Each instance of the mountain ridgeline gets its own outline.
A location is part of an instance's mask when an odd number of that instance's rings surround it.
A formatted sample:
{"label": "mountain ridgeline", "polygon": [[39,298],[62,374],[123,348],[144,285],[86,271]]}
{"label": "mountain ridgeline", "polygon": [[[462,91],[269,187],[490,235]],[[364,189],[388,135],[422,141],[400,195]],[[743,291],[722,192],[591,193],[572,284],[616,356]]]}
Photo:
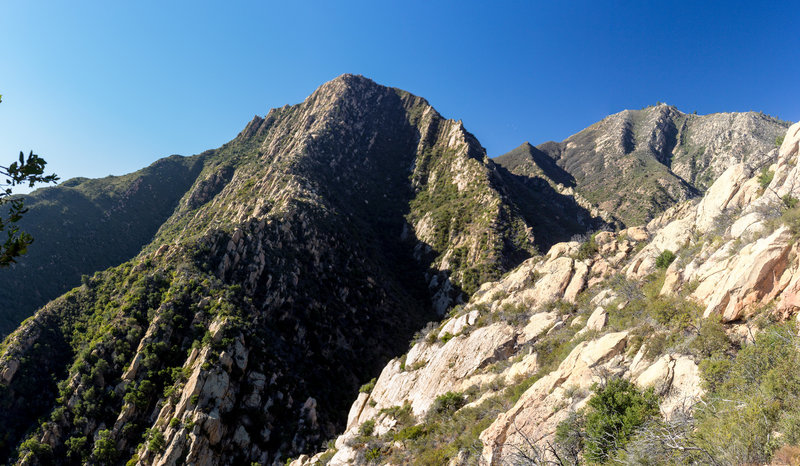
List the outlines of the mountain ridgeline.
{"label": "mountain ridgeline", "polygon": [[[496,279],[540,249],[605,225],[604,221],[548,185],[533,185],[495,165],[460,122],[444,119],[422,98],[347,74],[320,87],[301,104],[271,110],[265,118],[255,117],[235,139],[220,148],[187,159],[169,158],[128,177],[93,181],[75,180],[34,194],[28,227],[45,244],[48,231],[68,229],[48,258],[31,256],[4,279],[32,284],[46,263],[70,262],[69,273],[48,288],[24,288],[34,305],[76,283],[76,276],[122,261],[83,280],[83,284],[48,303],[3,342],[0,359],[0,456],[25,462],[94,463],[157,463],[236,464],[246,461],[269,463],[315,448],[344,427],[346,411],[358,388],[406,347],[413,333],[487,280]],[[83,224],[74,230],[56,215],[57,209],[79,212]],[[85,264],[57,254],[60,250],[86,258]],[[118,249],[115,256],[91,249],[98,246]],[[19,319],[19,309],[5,318]]]}
{"label": "mountain ridgeline", "polygon": [[782,138],[790,123],[759,113],[721,113],[705,115],[686,114],[665,103],[639,110],[626,110],[610,116],[561,142],[547,142],[534,147],[527,143],[494,160],[515,174],[545,178],[572,188],[588,201],[630,226],[642,225],[676,203],[699,196],[730,166],[745,161],[752,171],[771,163],[777,155],[777,141]]}

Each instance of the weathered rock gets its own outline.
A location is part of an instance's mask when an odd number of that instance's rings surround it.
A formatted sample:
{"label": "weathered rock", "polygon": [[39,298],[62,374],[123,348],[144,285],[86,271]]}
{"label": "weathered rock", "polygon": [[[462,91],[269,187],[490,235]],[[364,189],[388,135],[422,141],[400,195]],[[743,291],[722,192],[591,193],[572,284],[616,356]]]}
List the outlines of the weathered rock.
{"label": "weathered rock", "polygon": [[517,383],[522,379],[535,373],[539,368],[538,361],[538,357],[536,353],[524,355],[522,360],[513,364],[506,373],[505,378],[507,384]]}
{"label": "weathered rock", "polygon": [[663,251],[668,250],[674,252],[678,251],[691,240],[691,231],[694,224],[693,219],[689,218],[683,218],[672,222],[668,224],[656,234],[651,243],[644,247],[632,260],[630,264],[626,269],[626,275],[632,279],[640,279],[648,275],[654,271],[656,259]]}
{"label": "weathered rock", "polygon": [[759,233],[764,227],[761,215],[756,212],[752,212],[738,218],[731,226],[730,235],[734,238],[739,238],[747,234],[753,235]]}
{"label": "weathered rock", "polygon": [[669,266],[666,271],[664,282],[660,291],[660,294],[665,295],[670,295],[676,293],[682,283],[682,275],[679,263],[678,261],[674,261]]}
{"label": "weathered rock", "polygon": [[418,343],[408,354],[405,364],[405,370],[401,370],[400,361],[396,360],[387,364],[377,381],[369,397],[369,403],[361,408],[356,422],[348,423],[354,426],[375,416],[381,409],[402,405],[408,400],[415,415],[424,415],[436,397],[449,391],[480,368],[509,355],[516,342],[516,333],[512,327],[502,322],[476,329],[467,336],[456,336],[443,345],[437,343],[432,345],[424,342]]}
{"label": "weathered rock", "polygon": [[[572,389],[588,389],[603,370],[613,372],[621,361],[613,357],[622,355],[627,339],[627,332],[619,332],[606,335],[594,341],[580,343],[565,359],[556,370],[535,382],[509,411],[503,413],[481,434],[480,438],[484,446],[482,458],[486,464],[501,464],[520,447],[529,447],[527,441],[531,439],[539,441],[551,438],[558,423],[565,419],[569,411],[569,403],[565,406],[565,387]],[[555,411],[552,406],[564,406]],[[578,405],[583,399],[574,402]]]}
{"label": "weathered rock", "polygon": [[620,236],[626,236],[631,239],[638,242],[645,241],[649,240],[649,236],[646,229],[642,227],[631,227],[620,232]]}
{"label": "weathered rock", "polygon": [[0,374],[0,380],[5,383],[9,383],[18,369],[20,364],[18,360],[14,359],[8,359],[5,363]]}
{"label": "weathered rock", "polygon": [[706,193],[702,200],[697,207],[697,212],[695,220],[695,225],[697,229],[704,232],[710,229],[719,215],[723,213],[725,209],[729,207],[729,203],[744,182],[750,178],[751,174],[744,164],[736,164],[727,169],[723,173],[713,184]]}
{"label": "weathered rock", "polygon": [[800,121],[790,126],[785,135],[779,151],[779,158],[787,160],[793,156],[797,155],[800,147]]}
{"label": "weathered rock", "polygon": [[597,307],[590,316],[587,321],[586,325],[586,329],[590,330],[599,331],[603,329],[607,321],[608,315],[604,307]]}
{"label": "weathered rock", "polygon": [[520,339],[522,343],[530,341],[538,337],[547,330],[558,320],[558,314],[555,312],[547,312],[543,313],[538,313],[531,316],[527,325],[522,329],[522,333]]}
{"label": "weathered rock", "polygon": [[563,297],[566,289],[569,284],[573,274],[573,266],[574,260],[568,257],[559,257],[546,263],[537,270],[541,273],[541,277],[533,286],[522,291],[518,294],[522,301],[534,307],[550,302]]}
{"label": "weathered rock", "polygon": [[634,382],[642,388],[653,387],[662,400],[660,404],[661,412],[668,420],[676,410],[688,410],[701,398],[704,393],[698,367],[691,359],[684,355],[664,355],[656,361],[637,377]]}
{"label": "weathered rock", "polygon": [[453,335],[458,335],[467,327],[474,325],[480,314],[476,309],[465,314],[449,320],[442,328],[438,335],[442,339],[446,334]]}
{"label": "weathered rock", "polygon": [[563,299],[569,302],[574,303],[576,300],[579,293],[585,288],[589,272],[589,267],[585,262],[574,262],[574,273],[567,287],[564,292]]}
{"label": "weathered rock", "polygon": [[725,323],[741,318],[745,307],[757,303],[773,291],[788,263],[788,254],[790,247],[791,233],[788,228],[782,227],[769,236],[746,246],[735,256],[730,257],[722,267],[712,265],[711,270],[701,268],[696,275],[702,284],[695,291],[694,296],[707,303],[704,315],[721,314]]}

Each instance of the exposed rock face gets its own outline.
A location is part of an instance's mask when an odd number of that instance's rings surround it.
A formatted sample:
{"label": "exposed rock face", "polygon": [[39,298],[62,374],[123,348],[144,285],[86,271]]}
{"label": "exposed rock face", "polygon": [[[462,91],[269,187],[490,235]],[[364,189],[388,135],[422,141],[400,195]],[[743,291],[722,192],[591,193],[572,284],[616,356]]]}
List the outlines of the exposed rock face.
{"label": "exposed rock face", "polygon": [[[555,427],[570,413],[570,407],[577,408],[585,402],[586,398],[573,399],[567,392],[567,388],[574,393],[587,389],[595,382],[599,380],[599,375],[605,372],[620,375],[624,374],[623,357],[627,336],[626,332],[610,333],[597,340],[581,343],[570,353],[556,370],[542,378],[532,385],[509,411],[500,415],[494,423],[480,435],[484,446],[483,459],[488,464],[502,464],[505,458],[511,459],[517,448],[524,447],[529,438],[537,442],[548,439],[555,431]],[[554,410],[552,406],[563,405],[562,409]]]}
{"label": "exposed rock face", "polygon": [[692,295],[706,304],[705,318],[713,314],[720,314],[725,322],[734,321],[742,317],[745,307],[761,301],[765,296],[770,295],[779,284],[780,279],[788,264],[791,234],[787,228],[780,228],[771,235],[747,246],[725,260],[718,256],[730,254],[727,249],[722,249],[713,255],[700,267],[695,271],[688,272],[688,277],[699,280],[701,284]]}

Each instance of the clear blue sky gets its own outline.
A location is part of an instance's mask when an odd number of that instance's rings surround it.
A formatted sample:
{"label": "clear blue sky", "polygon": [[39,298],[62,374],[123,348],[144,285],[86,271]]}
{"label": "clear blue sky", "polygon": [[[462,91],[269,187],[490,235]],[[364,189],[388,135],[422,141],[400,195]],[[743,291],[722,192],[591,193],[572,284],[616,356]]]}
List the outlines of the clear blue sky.
{"label": "clear blue sky", "polygon": [[265,1],[243,2],[164,1],[102,2],[32,1],[4,2],[0,21],[0,151],[0,161],[7,161],[21,150],[38,152],[62,178],[128,173],[172,153],[189,155],[217,147],[234,137],[255,114],[263,115],[272,107],[300,102],[321,84],[343,73],[362,74],[384,84],[399,87],[427,98],[445,117],[461,119],[494,157],[526,141],[561,140],[611,113],[665,101],[687,112],[762,111],[790,121],[800,120],[800,2],[627,1],[519,2],[497,1]]}

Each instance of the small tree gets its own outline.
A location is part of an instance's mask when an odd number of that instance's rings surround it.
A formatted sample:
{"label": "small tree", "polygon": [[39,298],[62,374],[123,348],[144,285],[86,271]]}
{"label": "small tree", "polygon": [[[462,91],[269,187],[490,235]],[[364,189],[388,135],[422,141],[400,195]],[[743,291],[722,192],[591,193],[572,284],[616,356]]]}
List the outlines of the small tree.
{"label": "small tree", "polygon": [[611,379],[605,387],[594,386],[595,393],[588,402],[588,411],[586,415],[585,425],[584,452],[588,460],[595,462],[606,462],[616,450],[623,447],[636,430],[647,421],[658,414],[658,399],[651,388],[643,393],[639,391],[635,385],[625,379]]}
{"label": "small tree", "polygon": [[666,268],[675,260],[676,256],[672,251],[668,250],[664,250],[656,259],[655,264],[657,268]]}
{"label": "small tree", "polygon": [[96,459],[107,464],[112,464],[117,459],[118,454],[114,440],[111,436],[111,431],[104,429],[99,431],[97,440],[95,442],[92,456]]}
{"label": "small tree", "polygon": [[[33,238],[30,234],[20,231],[16,224],[27,211],[21,197],[11,197],[13,187],[19,185],[27,185],[32,188],[36,183],[48,183],[55,182],[59,179],[55,174],[43,175],[46,161],[31,151],[26,159],[22,151],[19,155],[19,160],[14,162],[7,166],[0,165],[0,233],[7,230],[7,236],[0,246],[0,267],[6,267],[15,262],[16,258],[26,253],[29,245],[33,242]],[[7,212],[4,206],[8,203],[7,218],[1,215]],[[2,95],[0,95],[0,103],[2,100]]]}

